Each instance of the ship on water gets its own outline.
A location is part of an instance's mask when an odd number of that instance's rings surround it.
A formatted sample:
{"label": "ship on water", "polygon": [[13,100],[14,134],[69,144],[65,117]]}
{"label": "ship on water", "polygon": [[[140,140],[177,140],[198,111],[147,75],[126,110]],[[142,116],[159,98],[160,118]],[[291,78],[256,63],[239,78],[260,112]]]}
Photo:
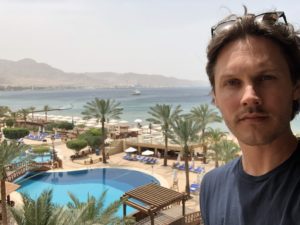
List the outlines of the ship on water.
{"label": "ship on water", "polygon": [[135,89],[132,94],[133,95],[141,95],[141,94],[140,90],[136,89]]}

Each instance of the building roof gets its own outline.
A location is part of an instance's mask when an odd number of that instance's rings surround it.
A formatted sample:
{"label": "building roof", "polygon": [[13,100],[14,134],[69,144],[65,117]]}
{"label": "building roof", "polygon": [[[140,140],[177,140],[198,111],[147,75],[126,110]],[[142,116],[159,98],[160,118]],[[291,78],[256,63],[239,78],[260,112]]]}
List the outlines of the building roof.
{"label": "building roof", "polygon": [[[122,198],[127,200],[125,200],[124,204],[129,205],[147,214],[159,211],[163,208],[176,202],[185,201],[186,199],[186,194],[175,191],[161,186],[154,183],[150,183],[125,193]],[[138,200],[139,202],[135,201]]]}

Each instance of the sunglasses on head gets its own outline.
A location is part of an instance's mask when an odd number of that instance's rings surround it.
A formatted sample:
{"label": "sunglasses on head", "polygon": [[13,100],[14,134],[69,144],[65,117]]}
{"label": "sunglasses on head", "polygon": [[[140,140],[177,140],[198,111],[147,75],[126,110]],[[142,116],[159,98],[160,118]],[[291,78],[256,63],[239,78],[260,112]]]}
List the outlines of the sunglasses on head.
{"label": "sunglasses on head", "polygon": [[[283,18],[284,22],[286,25],[288,24],[284,13],[283,11],[279,11],[275,12],[268,12],[256,15],[251,14],[245,15],[247,16],[253,16],[256,23],[268,23],[273,25],[277,23],[277,21],[278,23],[280,18]],[[230,29],[241,17],[233,17],[235,18],[230,17],[226,20],[224,20],[220,22],[211,28],[211,34],[213,38],[216,34],[223,32],[222,31]]]}

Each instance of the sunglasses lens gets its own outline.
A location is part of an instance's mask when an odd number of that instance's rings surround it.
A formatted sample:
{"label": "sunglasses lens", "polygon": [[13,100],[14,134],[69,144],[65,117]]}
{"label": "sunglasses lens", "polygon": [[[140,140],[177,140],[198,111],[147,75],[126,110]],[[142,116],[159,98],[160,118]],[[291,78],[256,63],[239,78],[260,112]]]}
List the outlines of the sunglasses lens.
{"label": "sunglasses lens", "polygon": [[267,13],[259,15],[255,17],[255,21],[258,23],[265,23],[274,24],[278,21],[279,17],[277,13],[275,12],[273,13]]}

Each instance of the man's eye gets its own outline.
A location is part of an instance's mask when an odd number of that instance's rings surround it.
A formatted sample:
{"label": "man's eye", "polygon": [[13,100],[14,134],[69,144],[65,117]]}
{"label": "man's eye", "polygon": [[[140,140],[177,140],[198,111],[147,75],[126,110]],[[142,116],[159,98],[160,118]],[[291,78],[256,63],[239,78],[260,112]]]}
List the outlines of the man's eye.
{"label": "man's eye", "polygon": [[262,81],[272,80],[276,78],[275,77],[271,75],[262,75],[264,76],[260,76],[259,80]]}
{"label": "man's eye", "polygon": [[236,79],[230,79],[232,80],[227,80],[225,83],[226,86],[238,86],[240,83],[240,81]]}

